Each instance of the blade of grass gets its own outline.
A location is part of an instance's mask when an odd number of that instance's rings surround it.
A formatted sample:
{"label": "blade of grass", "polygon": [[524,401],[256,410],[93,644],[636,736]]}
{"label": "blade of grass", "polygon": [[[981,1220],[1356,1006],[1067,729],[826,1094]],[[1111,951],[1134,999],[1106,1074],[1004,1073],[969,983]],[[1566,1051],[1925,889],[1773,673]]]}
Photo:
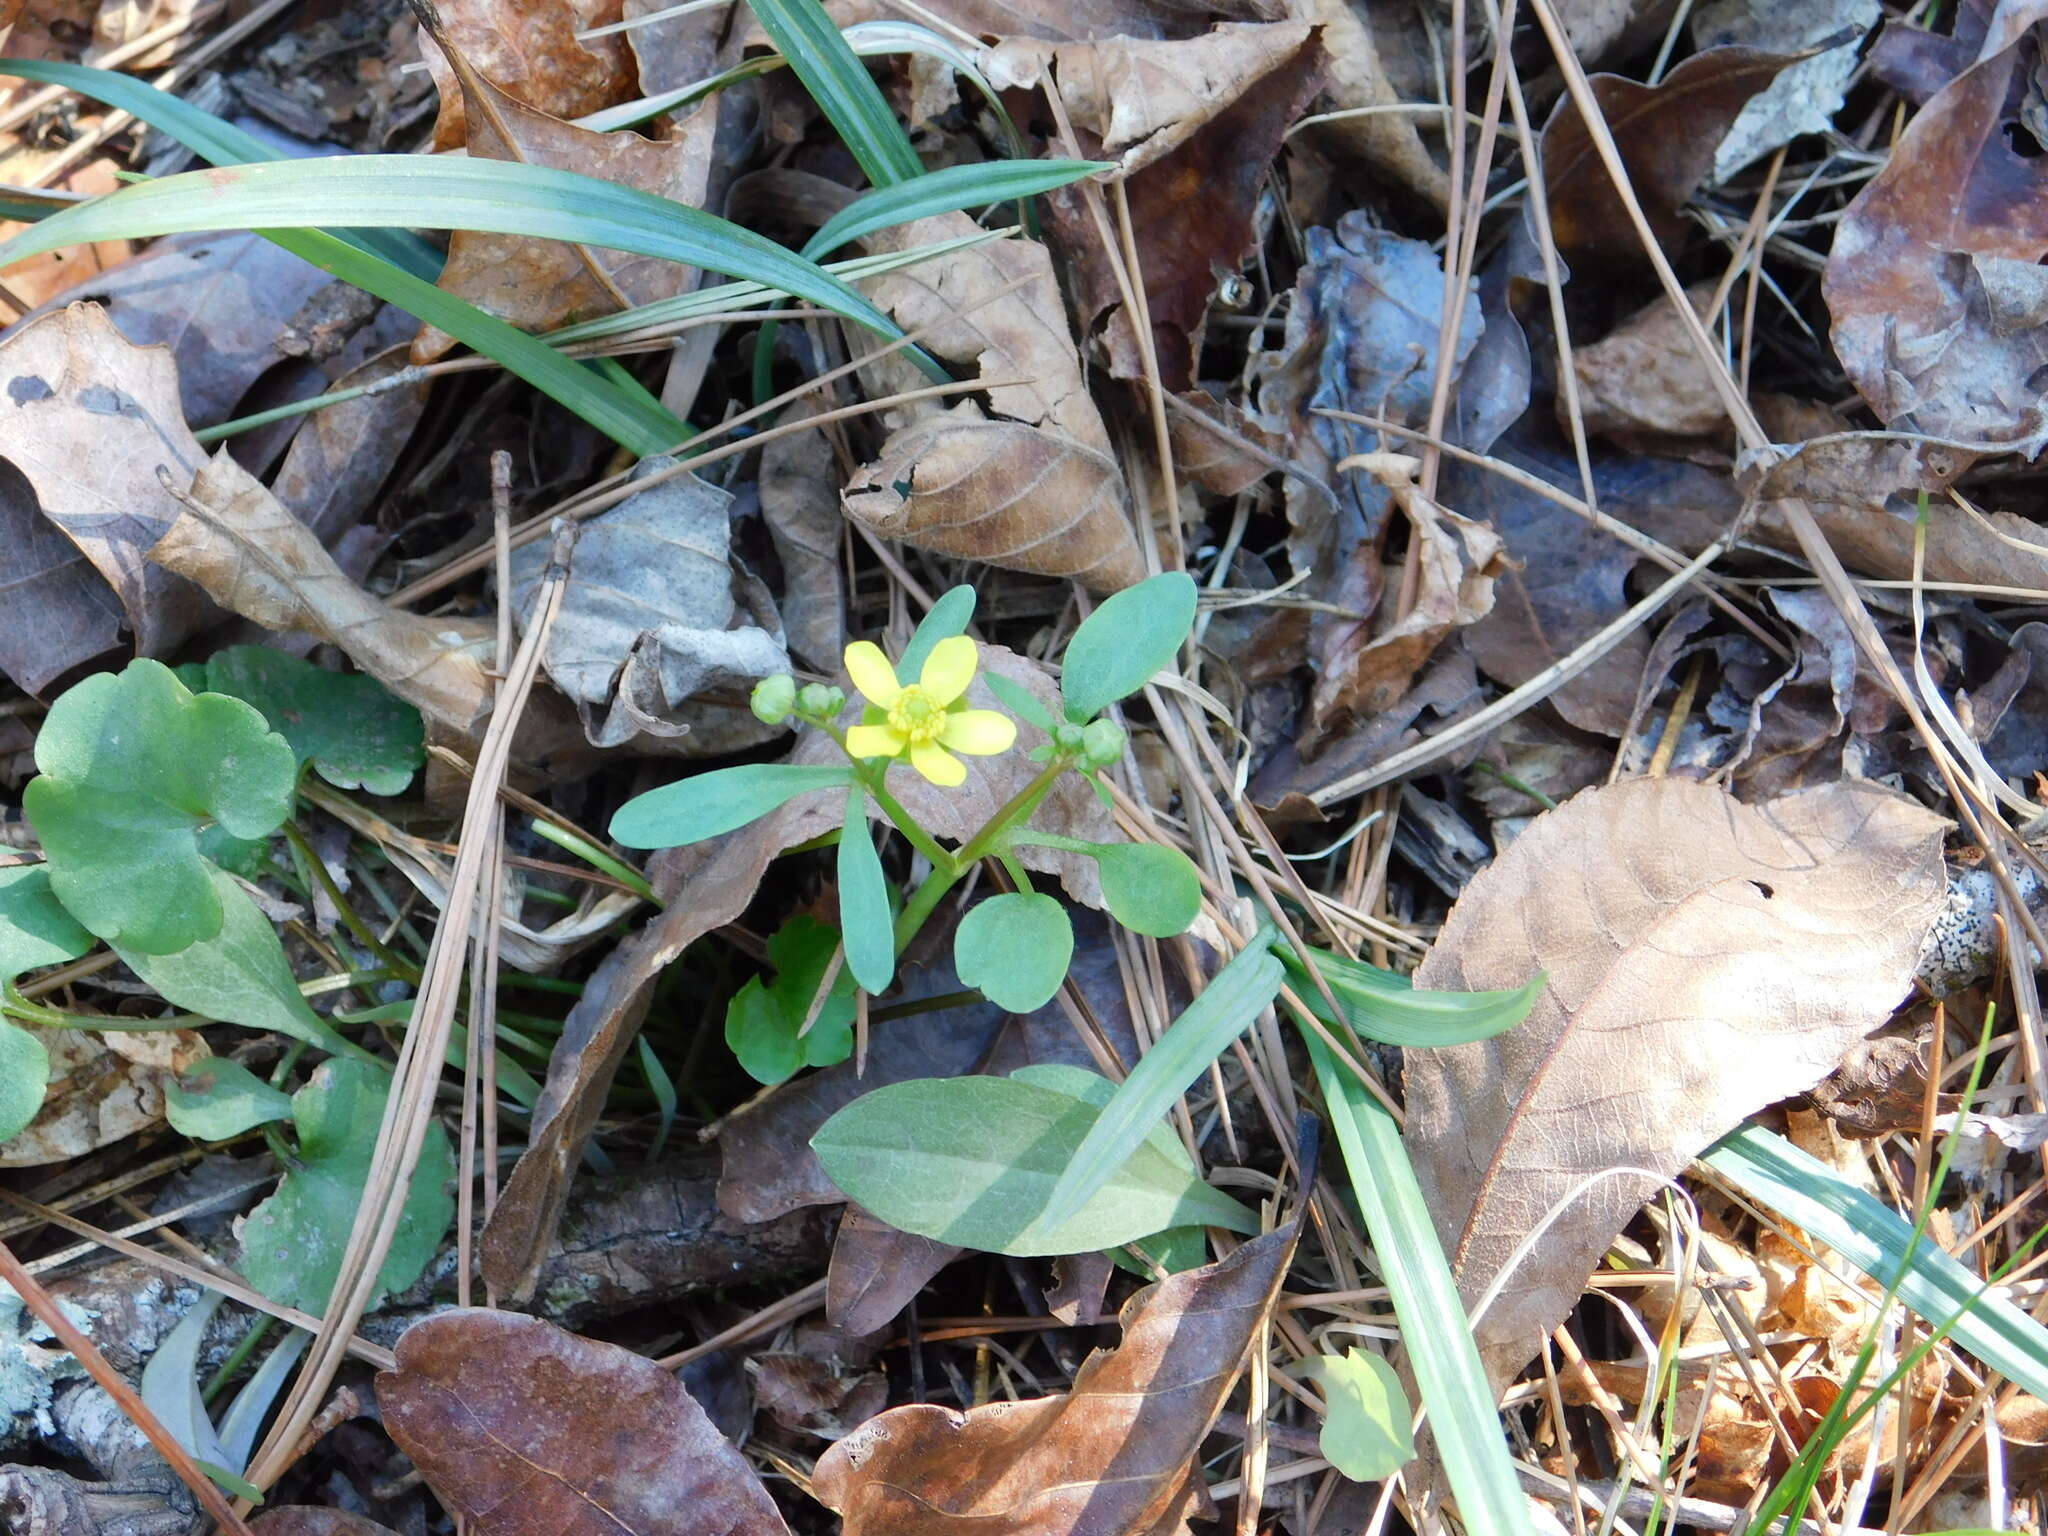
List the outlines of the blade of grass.
{"label": "blade of grass", "polygon": [[[1311,952],[1347,1023],[1356,1033],[1380,1042],[1408,1047],[1435,1047],[1461,1044],[1496,1036],[1524,1020],[1547,981],[1541,973],[1520,989],[1471,993],[1416,990],[1406,977],[1318,948]],[[1275,948],[1291,979],[1312,984],[1307,968],[1290,946]],[[1310,984],[1300,988],[1307,1006],[1326,1024],[1335,1024],[1320,989]]]}
{"label": "blade of grass", "polygon": [[917,178],[923,169],[908,136],[870,75],[817,0],[748,0],[758,22],[835,129],[874,186],[885,187]]}
{"label": "blade of grass", "polygon": [[1133,1155],[1140,1143],[1185,1091],[1275,998],[1285,975],[1281,965],[1264,943],[1255,941],[1226,964],[1144,1055],[1084,1137],[1049,1196],[1044,1221],[1049,1229],[1070,1220]]}
{"label": "blade of grass", "polygon": [[[816,265],[738,225],[668,199],[566,170],[520,163],[413,156],[360,156],[341,160],[273,162],[190,173],[141,184],[46,219],[0,245],[0,266],[67,244],[195,231],[385,225],[477,230],[567,241],[655,257],[776,286],[893,340],[902,332],[872,304]],[[909,353],[934,380],[951,382],[938,364],[914,347]]]}
{"label": "blade of grass", "polygon": [[1746,1195],[1786,1217],[1882,1284],[1898,1273],[1897,1297],[1924,1319],[1939,1325],[1954,1317],[1953,1337],[1989,1366],[2035,1395],[2048,1397],[2048,1330],[2003,1296],[1983,1293],[1984,1282],[1947,1253],[1913,1241],[1914,1227],[1879,1200],[1841,1179],[1829,1167],[1769,1131],[1747,1124],[1711,1147],[1701,1160]]}
{"label": "blade of grass", "polygon": [[1107,162],[1072,160],[1006,160],[953,166],[923,174],[908,181],[869,190],[827,221],[801,249],[806,259],[819,260],[861,236],[883,228],[942,213],[1032,196],[1114,168]]}
{"label": "blade of grass", "polygon": [[1393,1301],[1402,1342],[1436,1438],[1437,1448],[1465,1530],[1506,1535],[1530,1530],[1527,1508],[1512,1464],[1492,1392],[1472,1338],[1468,1321],[1397,1127],[1388,1111],[1341,1069],[1310,1028],[1302,1031],[1379,1267]]}
{"label": "blade of grass", "polygon": [[[139,120],[166,133],[213,165],[227,166],[277,161],[277,149],[254,135],[166,91],[118,71],[53,61],[0,58],[0,74],[61,86],[124,111]],[[337,237],[372,252],[428,282],[437,278],[443,266],[443,255],[424,240],[404,229],[337,230]]]}

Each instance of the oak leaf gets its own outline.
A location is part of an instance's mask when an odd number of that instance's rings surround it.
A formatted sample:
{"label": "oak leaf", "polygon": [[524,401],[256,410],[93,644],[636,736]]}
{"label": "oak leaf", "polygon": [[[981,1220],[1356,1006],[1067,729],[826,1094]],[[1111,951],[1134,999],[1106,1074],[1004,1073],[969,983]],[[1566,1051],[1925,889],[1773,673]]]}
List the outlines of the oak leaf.
{"label": "oak leaf", "polygon": [[1524,1237],[1543,1231],[1475,1328],[1483,1359],[1497,1384],[1513,1375],[1568,1312],[1599,1255],[1649,1194],[1754,1110],[1810,1088],[1884,1021],[1910,985],[1921,942],[1943,900],[1942,820],[1911,801],[1870,785],[1847,782],[1753,807],[1698,782],[1658,778],[1587,791],[1538,819],[1465,890],[1415,979],[1421,987],[1464,991],[1522,984],[1541,971],[1549,981],[1527,1021],[1484,1043],[1406,1052],[1409,1116],[1405,1137],[1467,1306],[1488,1289]]}
{"label": "oak leaf", "polygon": [[[621,0],[439,0],[438,8],[450,42],[480,72],[518,100],[546,114],[563,119],[576,118],[632,98],[636,83],[629,50],[617,34],[583,43],[576,33],[622,19]],[[443,53],[429,42],[420,49],[441,94],[433,145],[440,150],[460,148],[468,141],[466,104]]]}

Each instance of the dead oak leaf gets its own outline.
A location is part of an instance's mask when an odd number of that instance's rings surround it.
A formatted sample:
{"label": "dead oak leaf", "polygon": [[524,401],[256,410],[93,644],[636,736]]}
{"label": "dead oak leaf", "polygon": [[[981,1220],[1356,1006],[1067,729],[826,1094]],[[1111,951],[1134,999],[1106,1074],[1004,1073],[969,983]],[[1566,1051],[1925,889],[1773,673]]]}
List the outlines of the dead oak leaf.
{"label": "dead oak leaf", "polygon": [[[622,19],[621,0],[439,0],[439,11],[450,42],[481,73],[519,101],[553,117],[571,120],[632,98],[637,83],[629,50],[618,34],[584,43],[575,34]],[[464,98],[442,51],[426,41],[420,49],[441,95],[433,146],[440,151],[463,147],[469,134]]]}
{"label": "dead oak leaf", "polygon": [[1433,990],[1519,986],[1539,971],[1549,979],[1531,1017],[1505,1035],[1465,1046],[1406,1052],[1409,1116],[1405,1137],[1467,1305],[1488,1289],[1525,1235],[1542,1234],[1475,1328],[1483,1360],[1497,1385],[1517,1371],[1568,1312],[1601,1252],[1656,1187],[1756,1109],[1809,1089],[1882,1022],[1909,987],[1922,938],[1943,901],[1942,820],[1912,802],[1873,786],[1847,782],[1753,807],[1697,782],[1658,778],[1587,791],[1536,820],[1461,896],[1415,980]]}
{"label": "dead oak leaf", "polygon": [[958,1410],[917,1403],[881,1414],[829,1448],[814,1470],[813,1493],[844,1518],[844,1536],[1134,1536],[1183,1532],[1200,1488],[1194,1454],[1217,1416],[1272,1305],[1293,1250],[1297,1228],[1292,1226],[1247,1242],[1221,1262],[1171,1277],[1137,1292],[1122,1310],[1123,1341],[1116,1350],[1092,1354],[1065,1395]]}
{"label": "dead oak leaf", "polygon": [[415,1325],[399,1339],[396,1369],[380,1373],[376,1388],[386,1427],[444,1501],[474,1522],[483,1536],[787,1536],[787,1527],[756,1474],[671,1372],[616,1345],[585,1339],[539,1319],[497,1310],[453,1309]]}

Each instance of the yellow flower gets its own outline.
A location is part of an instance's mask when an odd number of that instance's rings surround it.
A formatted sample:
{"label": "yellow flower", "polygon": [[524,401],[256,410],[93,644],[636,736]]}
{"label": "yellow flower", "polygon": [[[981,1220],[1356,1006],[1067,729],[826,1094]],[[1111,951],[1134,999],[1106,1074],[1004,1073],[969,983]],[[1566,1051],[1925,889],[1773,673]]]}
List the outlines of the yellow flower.
{"label": "yellow flower", "polygon": [[912,766],[933,784],[950,787],[964,782],[966,768],[951,752],[984,755],[1000,754],[1014,744],[1016,724],[996,711],[965,708],[964,696],[978,665],[976,644],[966,636],[953,636],[935,644],[915,684],[901,685],[889,660],[874,643],[862,641],[848,646],[843,656],[849,676],[871,705],[864,722],[847,732],[847,750],[858,759],[908,756]]}

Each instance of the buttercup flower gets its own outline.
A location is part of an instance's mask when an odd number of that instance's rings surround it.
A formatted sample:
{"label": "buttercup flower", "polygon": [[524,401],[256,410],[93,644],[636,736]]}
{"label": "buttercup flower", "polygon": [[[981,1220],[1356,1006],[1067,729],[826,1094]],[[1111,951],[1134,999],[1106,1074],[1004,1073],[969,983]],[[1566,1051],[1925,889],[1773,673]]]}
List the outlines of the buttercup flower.
{"label": "buttercup flower", "polygon": [[870,705],[865,722],[847,731],[847,749],[855,758],[908,757],[913,768],[934,784],[951,788],[965,781],[966,768],[952,752],[991,756],[1009,749],[1016,737],[1015,723],[996,711],[966,708],[963,698],[978,666],[977,645],[966,636],[953,636],[935,644],[915,684],[902,685],[886,655],[870,641],[850,644],[843,655],[849,676]]}

